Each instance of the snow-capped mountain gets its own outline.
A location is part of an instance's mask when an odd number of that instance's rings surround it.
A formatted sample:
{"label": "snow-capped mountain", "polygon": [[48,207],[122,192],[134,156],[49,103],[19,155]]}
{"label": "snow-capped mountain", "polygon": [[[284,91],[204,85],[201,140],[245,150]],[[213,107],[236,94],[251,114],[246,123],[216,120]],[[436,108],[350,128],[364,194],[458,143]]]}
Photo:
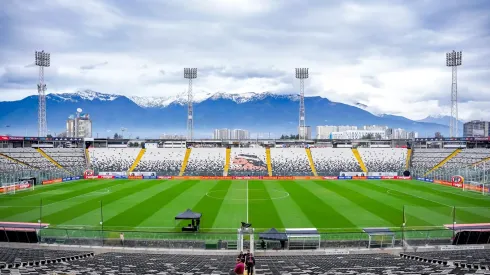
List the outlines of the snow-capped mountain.
{"label": "snow-capped mountain", "polygon": [[[116,131],[122,127],[127,128],[129,132],[155,137],[162,133],[185,133],[187,107],[187,96],[183,94],[172,97],[129,97],[112,94],[106,94],[88,90],[74,93],[48,94],[47,101],[48,129],[53,133],[63,132],[68,116],[74,114],[78,107],[90,115],[93,121],[93,132],[105,135],[108,130]],[[256,93],[236,94],[216,93],[214,94],[196,94],[194,101],[194,124],[196,133],[203,133],[199,137],[209,137],[214,128],[234,128],[247,129],[253,132],[268,132],[280,134],[297,133],[298,107],[298,95],[278,95],[270,93]],[[358,107],[330,101],[320,97],[305,97],[306,123],[314,129],[318,125],[386,125],[393,128],[403,128],[410,131],[418,131],[421,135],[432,134],[438,131],[444,134],[448,132],[448,126],[433,123],[413,121],[401,116],[387,115],[376,115]],[[30,96],[18,101],[0,102],[0,125],[9,125],[10,134],[23,135],[28,128],[34,136],[37,128],[37,114],[38,96]]]}
{"label": "snow-capped mountain", "polygon": [[[418,122],[422,122],[435,123],[448,126],[450,125],[450,119],[451,117],[447,115],[442,114],[440,115],[432,115],[425,118],[421,120],[418,120]],[[462,126],[463,128],[464,121],[460,120],[459,121],[458,127],[463,130]]]}

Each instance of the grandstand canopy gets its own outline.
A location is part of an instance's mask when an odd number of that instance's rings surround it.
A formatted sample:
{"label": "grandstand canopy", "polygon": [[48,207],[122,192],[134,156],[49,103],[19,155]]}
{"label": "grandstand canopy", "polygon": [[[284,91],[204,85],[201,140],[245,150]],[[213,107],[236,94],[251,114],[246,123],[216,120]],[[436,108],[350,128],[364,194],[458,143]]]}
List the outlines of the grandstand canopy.
{"label": "grandstand canopy", "polygon": [[284,241],[288,240],[287,234],[285,233],[280,232],[276,229],[274,228],[272,228],[268,230],[259,234],[259,238],[261,239],[268,240]]}
{"label": "grandstand canopy", "polygon": [[193,212],[192,210],[188,209],[184,212],[179,214],[175,217],[175,220],[196,220],[200,219],[202,215],[201,213]]}
{"label": "grandstand canopy", "polygon": [[477,223],[473,224],[453,224],[455,225],[448,224],[444,225],[445,228],[450,230],[461,231],[490,231],[490,223]]}

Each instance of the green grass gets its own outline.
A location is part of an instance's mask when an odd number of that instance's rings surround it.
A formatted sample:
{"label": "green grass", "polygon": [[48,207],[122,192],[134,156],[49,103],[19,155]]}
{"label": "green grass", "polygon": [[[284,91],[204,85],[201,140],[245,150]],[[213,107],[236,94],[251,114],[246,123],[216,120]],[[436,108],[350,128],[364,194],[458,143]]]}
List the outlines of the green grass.
{"label": "green grass", "polygon": [[[230,239],[236,239],[236,230],[242,221],[250,221],[257,232],[273,227],[280,228],[317,228],[322,232],[338,232],[340,237],[343,232],[360,232],[363,227],[381,227],[400,228],[405,214],[408,229],[442,228],[443,224],[451,224],[454,218],[457,223],[490,223],[490,197],[473,192],[464,192],[459,189],[422,182],[394,180],[284,181],[241,181],[221,180],[217,181],[175,180],[83,180],[75,182],[70,182],[39,187],[32,191],[18,192],[14,195],[0,195],[0,221],[35,222],[41,219],[43,223],[50,223],[50,228],[69,229],[72,235],[100,236],[100,221],[103,220],[104,229],[111,232],[103,233],[109,237],[114,237],[118,231],[136,231],[135,236],[151,238],[155,232],[178,232],[183,223],[176,223],[173,217],[189,208],[202,213],[202,238],[212,238],[213,234],[229,235]],[[80,233],[79,229],[94,230]]]}

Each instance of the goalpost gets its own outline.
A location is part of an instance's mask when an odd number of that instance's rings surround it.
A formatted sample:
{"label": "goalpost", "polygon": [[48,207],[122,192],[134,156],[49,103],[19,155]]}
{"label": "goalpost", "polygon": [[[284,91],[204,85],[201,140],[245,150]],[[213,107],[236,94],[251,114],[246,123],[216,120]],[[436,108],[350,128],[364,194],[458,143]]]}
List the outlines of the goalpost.
{"label": "goalpost", "polygon": [[483,195],[490,195],[490,184],[488,183],[482,183],[474,181],[467,181],[463,183],[463,191],[471,191],[480,193]]}
{"label": "goalpost", "polygon": [[2,188],[2,193],[7,194],[14,194],[19,191],[34,190],[35,188],[34,181],[32,180],[23,180],[19,182],[7,183],[2,185],[1,190]]}

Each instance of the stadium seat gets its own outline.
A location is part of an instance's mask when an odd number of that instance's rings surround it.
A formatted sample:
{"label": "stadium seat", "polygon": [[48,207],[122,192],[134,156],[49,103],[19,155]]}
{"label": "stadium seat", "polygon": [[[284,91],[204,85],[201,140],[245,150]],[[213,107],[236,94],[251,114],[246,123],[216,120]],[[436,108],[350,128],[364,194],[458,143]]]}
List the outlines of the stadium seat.
{"label": "stadium seat", "polygon": [[338,176],[342,172],[357,172],[362,171],[360,166],[358,162],[352,152],[351,148],[311,148],[312,157],[315,164],[316,169],[319,176]]}
{"label": "stadium seat", "polygon": [[369,172],[397,172],[404,171],[406,162],[407,154],[407,148],[358,148],[361,157],[366,167]]}
{"label": "stadium seat", "polygon": [[270,148],[271,156],[271,160],[272,166],[273,176],[313,176],[307,155],[305,149],[306,148]]}
{"label": "stadium seat", "polygon": [[229,176],[246,176],[250,175],[259,176],[267,176],[268,174],[266,160],[266,152],[265,148],[259,147],[261,148],[232,148],[230,156],[230,167],[228,173]]}
{"label": "stadium seat", "polygon": [[178,176],[185,155],[186,149],[184,148],[148,148],[142,158],[134,170],[136,172],[156,172],[160,175],[169,176]]}
{"label": "stadium seat", "polygon": [[226,152],[226,148],[193,148],[190,155],[184,175],[187,176],[222,176],[224,171]]}

